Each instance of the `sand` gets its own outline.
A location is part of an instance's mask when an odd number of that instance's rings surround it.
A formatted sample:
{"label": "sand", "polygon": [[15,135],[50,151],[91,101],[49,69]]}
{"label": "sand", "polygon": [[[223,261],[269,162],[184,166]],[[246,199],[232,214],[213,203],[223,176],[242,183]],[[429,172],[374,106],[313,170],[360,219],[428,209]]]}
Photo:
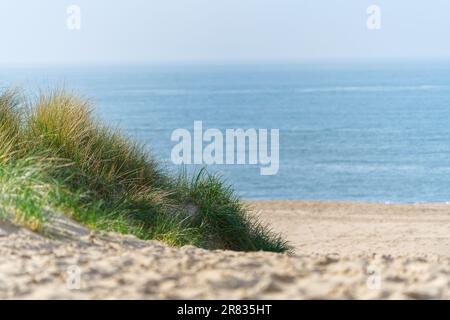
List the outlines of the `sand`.
{"label": "sand", "polygon": [[267,202],[248,202],[255,212],[275,230],[284,233],[295,248],[296,253],[292,255],[259,252],[243,253],[228,251],[210,251],[192,247],[172,248],[156,241],[142,241],[130,236],[122,236],[110,233],[94,233],[68,219],[58,217],[47,231],[50,238],[0,221],[0,298],[41,299],[206,299],[450,299],[450,205],[391,205],[324,202],[271,201]]}
{"label": "sand", "polygon": [[259,212],[264,221],[272,225],[275,230],[282,232],[295,247],[298,253],[337,253],[343,255],[364,253],[369,254],[376,253],[394,255],[435,255],[450,256],[450,204],[418,204],[410,205],[337,202],[291,201],[262,201],[249,203],[255,211]]}

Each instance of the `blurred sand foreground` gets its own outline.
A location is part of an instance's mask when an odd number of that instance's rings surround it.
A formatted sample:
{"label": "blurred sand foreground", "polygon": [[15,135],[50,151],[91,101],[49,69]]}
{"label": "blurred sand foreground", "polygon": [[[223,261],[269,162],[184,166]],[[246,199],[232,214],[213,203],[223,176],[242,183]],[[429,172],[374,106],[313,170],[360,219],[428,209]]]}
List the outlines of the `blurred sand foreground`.
{"label": "blurred sand foreground", "polygon": [[129,236],[93,233],[67,219],[58,218],[48,232],[54,240],[0,221],[0,298],[40,299],[145,298],[201,298],[240,299],[244,298],[291,299],[332,298],[419,299],[450,299],[450,205],[390,205],[359,203],[284,201],[247,202],[275,231],[283,232],[295,248],[296,254],[292,256],[268,253],[243,253],[227,251],[208,251],[193,247],[171,248],[156,241],[141,241]]}

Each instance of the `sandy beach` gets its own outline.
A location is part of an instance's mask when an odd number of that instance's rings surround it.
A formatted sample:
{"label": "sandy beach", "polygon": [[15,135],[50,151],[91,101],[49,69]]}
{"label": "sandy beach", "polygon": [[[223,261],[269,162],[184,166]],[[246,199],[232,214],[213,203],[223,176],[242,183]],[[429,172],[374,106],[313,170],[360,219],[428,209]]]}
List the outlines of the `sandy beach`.
{"label": "sandy beach", "polygon": [[282,232],[295,248],[297,253],[309,254],[320,253],[335,253],[343,255],[356,254],[417,255],[431,255],[450,256],[450,204],[377,204],[373,203],[301,201],[258,201],[260,202],[248,202],[255,212],[259,213],[263,221],[267,222],[278,232]]}
{"label": "sandy beach", "polygon": [[0,298],[38,299],[205,299],[403,299],[450,299],[450,205],[440,204],[402,205],[293,201],[247,202],[264,222],[270,223],[274,231],[283,233],[295,248],[295,254],[291,255],[260,252],[252,253],[225,251],[210,251],[192,247],[172,248],[156,241],[142,241],[130,236],[92,232],[68,219],[57,218],[46,231],[46,237],[0,221]]}

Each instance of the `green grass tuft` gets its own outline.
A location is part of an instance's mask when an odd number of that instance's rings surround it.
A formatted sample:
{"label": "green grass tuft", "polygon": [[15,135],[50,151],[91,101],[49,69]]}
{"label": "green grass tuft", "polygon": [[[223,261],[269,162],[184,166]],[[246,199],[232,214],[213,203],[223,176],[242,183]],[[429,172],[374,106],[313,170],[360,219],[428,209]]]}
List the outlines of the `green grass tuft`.
{"label": "green grass tuft", "polygon": [[38,231],[56,212],[65,214],[94,229],[119,232],[125,234],[132,234],[142,239],[158,239],[176,247],[188,244],[213,249],[227,249],[249,251],[262,250],[278,252],[285,252],[290,249],[286,241],[248,214],[248,210],[235,194],[232,188],[216,175],[211,175],[204,169],[190,179],[185,173],[175,178],[163,172],[145,148],[120,132],[104,126],[93,116],[90,101],[62,91],[56,91],[47,95],[43,94],[34,102],[24,104],[17,91],[5,91],[0,97],[0,218],[9,219]]}

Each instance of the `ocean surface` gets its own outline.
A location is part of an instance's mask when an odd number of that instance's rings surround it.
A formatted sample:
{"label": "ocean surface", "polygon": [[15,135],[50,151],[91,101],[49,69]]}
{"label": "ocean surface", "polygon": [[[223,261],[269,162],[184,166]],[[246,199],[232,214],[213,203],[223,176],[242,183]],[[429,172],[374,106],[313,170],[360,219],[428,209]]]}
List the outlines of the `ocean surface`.
{"label": "ocean surface", "polygon": [[161,162],[166,170],[175,171],[181,169],[170,161],[171,149],[176,143],[170,140],[173,129],[186,128],[192,132],[194,120],[202,120],[204,128],[232,129],[241,128],[276,128],[280,130],[280,166],[277,176],[261,176],[258,165],[211,166],[209,171],[218,172],[231,183],[243,198],[260,199],[304,199],[391,202],[450,202],[450,62],[420,62],[337,63],[322,62],[290,64],[156,65],[128,66],[0,67],[0,87],[21,86],[29,93],[61,86],[89,97],[98,107],[96,111],[105,122],[121,128],[146,145]]}

